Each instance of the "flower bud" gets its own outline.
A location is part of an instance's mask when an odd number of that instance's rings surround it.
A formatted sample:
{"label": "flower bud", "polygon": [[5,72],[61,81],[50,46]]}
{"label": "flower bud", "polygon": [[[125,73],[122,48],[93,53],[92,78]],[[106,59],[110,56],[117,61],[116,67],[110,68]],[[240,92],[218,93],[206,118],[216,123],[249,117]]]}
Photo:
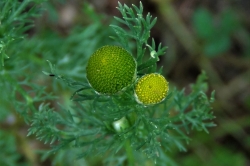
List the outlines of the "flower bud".
{"label": "flower bud", "polygon": [[137,65],[135,60],[131,54],[123,48],[118,46],[112,46],[108,45],[102,47],[95,51],[89,59],[86,70],[87,76],[89,83],[97,93],[107,95],[112,95],[117,93],[121,91],[133,83],[136,77],[136,69]]}
{"label": "flower bud", "polygon": [[164,100],[166,96],[169,89],[168,83],[164,77],[160,74],[154,73],[150,73],[152,74],[147,74],[141,77],[137,82],[135,86],[135,96],[138,103],[145,105],[150,105],[159,103]]}

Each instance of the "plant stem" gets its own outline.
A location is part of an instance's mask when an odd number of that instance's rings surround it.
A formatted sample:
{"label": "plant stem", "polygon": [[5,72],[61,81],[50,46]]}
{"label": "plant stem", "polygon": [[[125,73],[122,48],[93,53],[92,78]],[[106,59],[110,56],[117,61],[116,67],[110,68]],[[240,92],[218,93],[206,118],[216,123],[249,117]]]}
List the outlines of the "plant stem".
{"label": "plant stem", "polygon": [[125,146],[128,162],[128,166],[134,166],[135,165],[135,161],[132,148],[131,149],[131,144],[129,140],[127,140],[125,144]]}

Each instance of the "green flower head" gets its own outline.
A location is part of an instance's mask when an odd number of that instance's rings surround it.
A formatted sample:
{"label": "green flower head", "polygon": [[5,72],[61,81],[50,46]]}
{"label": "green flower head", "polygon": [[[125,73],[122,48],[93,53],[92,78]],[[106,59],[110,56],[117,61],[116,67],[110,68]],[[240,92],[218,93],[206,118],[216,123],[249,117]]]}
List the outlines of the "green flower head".
{"label": "green flower head", "polygon": [[164,77],[160,74],[154,73],[150,73],[152,74],[147,74],[140,78],[137,82],[135,86],[135,96],[138,103],[145,105],[150,105],[159,103],[164,100],[166,96],[169,89],[168,83]]}
{"label": "green flower head", "polygon": [[136,62],[130,53],[123,48],[118,46],[111,46],[107,45],[100,48],[93,53],[88,62],[86,70],[87,76],[89,83],[97,93],[107,95],[112,95],[117,93],[121,91],[133,83],[136,77],[136,69],[137,65]]}

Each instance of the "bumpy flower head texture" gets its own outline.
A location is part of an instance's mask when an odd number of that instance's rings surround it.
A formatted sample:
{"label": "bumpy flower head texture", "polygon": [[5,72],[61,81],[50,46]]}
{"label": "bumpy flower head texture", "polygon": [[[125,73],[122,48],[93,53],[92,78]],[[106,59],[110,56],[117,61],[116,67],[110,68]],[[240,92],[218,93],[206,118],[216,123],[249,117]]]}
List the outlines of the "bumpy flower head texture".
{"label": "bumpy flower head texture", "polygon": [[112,95],[117,93],[121,91],[125,88],[132,84],[136,77],[136,62],[130,53],[121,47],[117,46],[111,46],[103,46],[93,53],[88,62],[86,70],[87,76],[89,83],[97,93],[107,95]]}
{"label": "bumpy flower head texture", "polygon": [[140,78],[136,84],[135,89],[135,94],[137,102],[144,105],[151,105],[159,103],[164,100],[166,96],[169,89],[168,83],[165,78],[161,75],[156,73],[151,73],[153,74],[147,74]]}

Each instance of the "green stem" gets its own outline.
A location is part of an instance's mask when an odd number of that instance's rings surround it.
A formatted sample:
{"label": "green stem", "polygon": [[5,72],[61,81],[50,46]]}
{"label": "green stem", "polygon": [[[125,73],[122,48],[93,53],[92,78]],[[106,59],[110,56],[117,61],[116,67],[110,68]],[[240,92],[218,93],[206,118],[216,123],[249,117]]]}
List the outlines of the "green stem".
{"label": "green stem", "polygon": [[129,140],[127,140],[125,144],[125,146],[128,162],[128,166],[134,166],[135,165],[135,161],[132,148]]}
{"label": "green stem", "polygon": [[142,45],[140,41],[138,40],[136,41],[137,47],[137,62],[139,66],[142,62],[142,56],[143,58],[142,51],[143,53],[142,49]]}

